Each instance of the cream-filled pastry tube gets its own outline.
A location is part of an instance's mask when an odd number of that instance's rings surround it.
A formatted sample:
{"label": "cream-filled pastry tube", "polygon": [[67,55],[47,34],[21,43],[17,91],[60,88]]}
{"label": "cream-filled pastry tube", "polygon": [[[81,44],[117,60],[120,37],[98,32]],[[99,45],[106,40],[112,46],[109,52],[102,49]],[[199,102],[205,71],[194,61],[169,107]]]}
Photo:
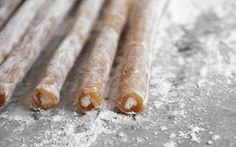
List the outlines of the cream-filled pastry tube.
{"label": "cream-filled pastry tube", "polygon": [[1,0],[0,3],[0,30],[2,27],[6,22],[9,18],[14,12],[18,6],[19,6],[22,1],[23,0]]}
{"label": "cream-filled pastry tube", "polygon": [[91,54],[87,62],[84,66],[82,70],[82,77],[79,85],[77,94],[76,99],[76,105],[80,111],[85,112],[89,111],[100,106],[101,105],[105,95],[105,91],[109,77],[110,72],[116,51],[117,49],[118,41],[127,18],[127,15],[129,10],[130,0],[111,0],[107,5],[103,20],[103,25],[98,35],[94,46]]}
{"label": "cream-filled pastry tube", "polygon": [[20,43],[20,40],[26,30],[27,26],[29,26],[30,22],[32,21],[38,10],[42,5],[41,4],[46,0],[28,0],[23,3],[23,4],[19,9],[12,17],[5,26],[0,33],[0,64],[5,60],[10,52],[16,45]]}
{"label": "cream-filled pastry tube", "polygon": [[123,112],[128,113],[138,113],[144,111],[144,106],[147,101],[150,69],[152,50],[154,46],[154,40],[156,37],[157,31],[156,33],[158,23],[159,13],[158,9],[159,1],[157,0],[136,0],[132,10],[129,22],[127,39],[125,46],[126,50],[125,53],[123,69],[119,86],[119,96],[117,104],[119,109]]}
{"label": "cream-filled pastry tube", "polygon": [[24,36],[22,43],[13,50],[5,61],[0,67],[0,105],[2,105],[9,100],[14,90],[17,85],[23,78],[43,49],[46,44],[49,40],[53,33],[56,29],[56,27],[62,20],[72,6],[76,0],[54,0],[52,1],[48,1],[47,5],[45,5],[44,11],[40,11],[36,16],[32,23],[27,30]]}
{"label": "cream-filled pastry tube", "polygon": [[76,21],[72,29],[55,52],[50,62],[45,71],[45,73],[39,83],[33,91],[32,106],[36,109],[44,109],[46,110],[55,107],[59,101],[60,95],[60,91],[66,78],[74,63],[76,59],[80,53],[83,46],[89,36],[90,32],[102,6],[104,0],[84,0],[80,5],[77,12],[78,16]]}

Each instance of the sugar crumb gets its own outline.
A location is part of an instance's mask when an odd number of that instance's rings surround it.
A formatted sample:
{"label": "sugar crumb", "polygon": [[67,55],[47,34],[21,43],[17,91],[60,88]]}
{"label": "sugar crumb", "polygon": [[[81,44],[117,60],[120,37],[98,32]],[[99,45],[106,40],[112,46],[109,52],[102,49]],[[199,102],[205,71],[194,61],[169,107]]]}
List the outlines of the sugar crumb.
{"label": "sugar crumb", "polygon": [[164,126],[161,126],[160,129],[162,131],[166,131],[168,128]]}
{"label": "sugar crumb", "polygon": [[165,143],[164,142],[163,147],[175,147],[176,145],[176,143],[172,141],[170,141]]}

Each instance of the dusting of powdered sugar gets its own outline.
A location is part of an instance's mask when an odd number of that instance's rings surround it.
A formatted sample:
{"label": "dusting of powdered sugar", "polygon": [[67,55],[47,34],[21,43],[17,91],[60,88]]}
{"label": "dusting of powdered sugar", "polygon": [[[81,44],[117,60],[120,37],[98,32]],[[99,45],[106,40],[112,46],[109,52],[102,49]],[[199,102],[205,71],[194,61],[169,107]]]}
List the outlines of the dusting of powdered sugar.
{"label": "dusting of powdered sugar", "polygon": [[10,52],[19,42],[24,33],[36,14],[41,5],[44,1],[45,0],[36,0],[34,1],[27,1],[21,6],[17,12],[9,21],[1,32],[0,35],[0,50],[2,54],[0,54],[0,64],[4,59]]}
{"label": "dusting of powdered sugar", "polygon": [[[149,98],[145,112],[137,116],[129,115],[125,115],[117,111],[115,101],[117,96],[115,83],[119,81],[119,74],[117,74],[122,68],[121,64],[125,61],[122,60],[123,51],[119,50],[116,59],[111,78],[114,83],[111,83],[111,92],[103,107],[99,110],[95,110],[85,115],[75,112],[71,105],[68,108],[60,105],[57,109],[49,112],[35,112],[25,109],[28,103],[26,100],[19,103],[13,102],[8,108],[1,110],[0,119],[0,144],[4,146],[14,143],[15,146],[108,146],[161,146],[166,147],[189,146],[236,146],[236,111],[235,90],[236,80],[235,60],[236,54],[235,50],[236,44],[235,39],[235,6],[236,4],[234,0],[212,0],[208,1],[202,0],[197,1],[191,0],[172,0],[169,4],[168,10],[163,17],[158,31],[159,35],[156,48],[153,54],[153,59],[150,83]],[[63,101],[70,101],[69,96]],[[64,95],[70,95],[66,91]]]}
{"label": "dusting of powdered sugar", "polygon": [[11,16],[22,1],[23,0],[13,0],[15,1],[2,0],[0,3],[0,30],[4,25],[4,23],[6,23],[10,16]]}

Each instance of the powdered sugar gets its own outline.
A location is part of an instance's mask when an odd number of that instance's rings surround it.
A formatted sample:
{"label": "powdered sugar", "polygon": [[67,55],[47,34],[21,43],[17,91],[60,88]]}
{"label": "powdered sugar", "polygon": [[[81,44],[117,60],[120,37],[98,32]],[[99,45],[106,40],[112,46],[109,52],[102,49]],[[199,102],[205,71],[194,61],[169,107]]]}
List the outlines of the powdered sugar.
{"label": "powdered sugar", "polygon": [[6,24],[6,22],[9,18],[12,13],[14,13],[14,12],[18,6],[21,2],[23,0],[16,0],[12,1],[6,0],[2,0],[0,3],[0,30],[3,26],[5,22]]}
{"label": "powdered sugar", "polygon": [[[144,146],[234,146],[236,133],[235,126],[236,119],[235,114],[235,94],[234,89],[235,85],[234,52],[235,45],[234,36],[235,23],[234,17],[228,17],[235,14],[235,1],[227,0],[224,2],[214,1],[214,7],[210,7],[208,2],[204,0],[195,1],[185,0],[177,1],[173,3],[179,2],[175,9],[173,8],[174,4],[162,18],[161,28],[159,31],[158,44],[154,54],[151,76],[149,96],[149,101],[144,113],[137,116],[120,114],[117,109],[104,106],[100,109],[84,115],[76,113],[72,104],[74,99],[70,97],[69,89],[66,89],[62,102],[57,109],[50,112],[33,112],[28,110],[29,101],[29,97],[20,97],[18,101],[13,103],[8,107],[1,111],[0,119],[1,137],[0,141],[1,145],[6,146],[12,143],[17,146],[54,146]],[[170,18],[171,14],[182,10],[178,7],[182,2],[191,5],[184,13],[179,12],[179,16],[186,18],[180,19],[188,21],[188,17],[192,17],[190,22],[186,25],[175,20],[179,18]],[[192,8],[200,14],[190,16]],[[67,81],[65,85],[74,85],[73,80]],[[115,102],[115,93],[111,93],[113,102]],[[78,71],[69,75],[72,76],[78,76]],[[195,6],[196,2],[199,6],[204,5],[204,10],[200,7]],[[168,128],[161,131],[161,127]],[[106,99],[105,103],[110,103]]]}
{"label": "powdered sugar", "polygon": [[[85,43],[88,37],[94,23],[97,17],[99,11],[102,6],[103,2],[103,0],[99,0],[95,2],[89,1],[89,0],[83,2],[77,13],[78,17],[72,29],[63,41],[55,52],[44,74],[36,88],[40,91],[40,89],[43,89],[51,93],[56,96],[56,101],[55,105],[59,102],[60,96],[60,91],[66,78],[74,63],[81,51],[83,46]],[[90,11],[91,8],[94,11]],[[57,10],[53,10],[51,11],[55,11]]]}
{"label": "powdered sugar", "polygon": [[167,142],[163,144],[163,147],[176,147],[176,143],[172,141],[168,142]]}
{"label": "powdered sugar", "polygon": [[0,52],[1,50],[0,59],[0,64],[10,52],[17,45],[19,45],[19,42],[21,38],[26,30],[27,26],[30,24],[41,5],[44,1],[45,0],[35,0],[33,1],[29,0],[31,1],[26,1],[19,9],[15,15],[9,21],[1,32],[0,35]]}
{"label": "powdered sugar", "polygon": [[[0,70],[0,90],[5,96],[6,101],[8,101],[12,95],[13,92],[18,83],[22,80],[26,73],[30,68],[33,63],[37,58],[52,35],[55,29],[55,25],[57,25],[63,18],[63,17],[72,5],[74,0],[69,0],[72,2],[68,2],[67,0],[59,0],[54,2],[52,6],[47,9],[51,13],[42,12],[40,11],[29,27],[27,32],[23,38],[22,43],[13,50],[5,62],[1,65]],[[62,11],[56,11],[55,9],[63,7]]]}

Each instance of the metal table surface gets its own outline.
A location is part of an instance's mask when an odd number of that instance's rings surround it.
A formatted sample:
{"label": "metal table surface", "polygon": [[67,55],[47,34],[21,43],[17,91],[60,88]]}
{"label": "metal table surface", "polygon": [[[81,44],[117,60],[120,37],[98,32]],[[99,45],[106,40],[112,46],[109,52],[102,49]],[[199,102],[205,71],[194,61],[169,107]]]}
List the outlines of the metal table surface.
{"label": "metal table surface", "polygon": [[79,80],[80,68],[88,56],[96,35],[93,36],[87,44],[84,51],[77,60],[64,85],[61,94],[61,101],[56,109],[48,112],[34,112],[30,107],[31,91],[38,81],[48,60],[53,53],[53,49],[57,46],[60,35],[56,35],[50,42],[43,53],[42,53],[24,79],[18,86],[10,103],[0,111],[0,146],[90,146],[138,146],[191,147],[213,146],[216,147],[236,147],[236,34],[236,0],[171,0],[167,8],[166,12],[162,15],[158,32],[158,37],[156,46],[154,51],[149,93],[149,100],[144,113],[136,116],[131,116],[120,113],[114,105],[114,100],[116,96],[115,88],[121,65],[122,57],[122,46],[118,52],[115,65],[111,77],[111,91],[103,106],[100,110],[96,110],[85,115],[78,113],[73,106],[76,89]]}

